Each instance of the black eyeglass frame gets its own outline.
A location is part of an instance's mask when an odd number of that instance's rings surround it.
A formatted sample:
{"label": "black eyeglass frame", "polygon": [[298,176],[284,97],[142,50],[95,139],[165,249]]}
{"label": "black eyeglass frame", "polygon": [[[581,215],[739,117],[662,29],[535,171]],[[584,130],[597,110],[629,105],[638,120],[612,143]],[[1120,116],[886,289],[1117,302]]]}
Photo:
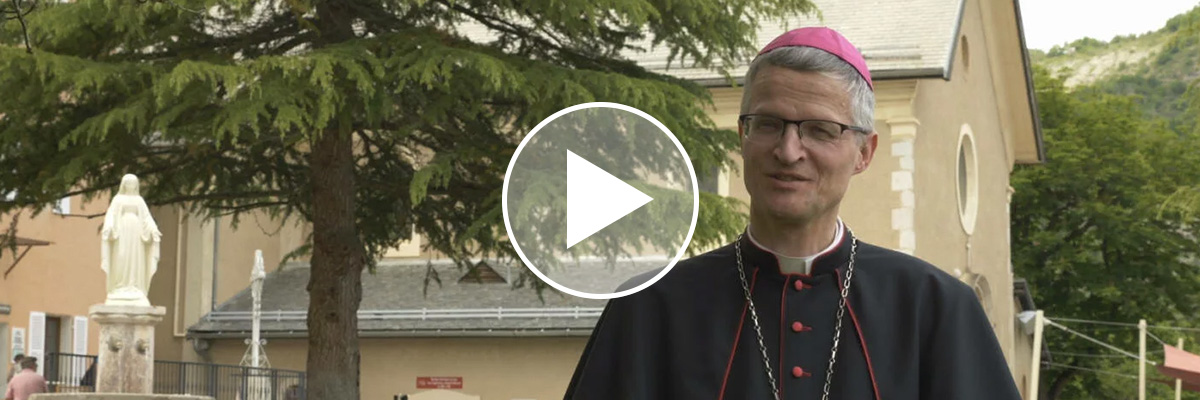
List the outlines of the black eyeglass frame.
{"label": "black eyeglass frame", "polygon": [[864,134],[869,134],[872,132],[865,128],[833,121],[819,119],[797,120],[790,120],[767,114],[741,114],[738,118],[739,127],[747,123],[745,121],[752,117],[766,117],[776,119],[784,122],[785,126],[783,132],[787,132],[787,125],[796,125],[798,130],[801,124],[805,122],[822,122],[835,124],[839,126],[841,130],[838,132],[843,133],[848,130]]}

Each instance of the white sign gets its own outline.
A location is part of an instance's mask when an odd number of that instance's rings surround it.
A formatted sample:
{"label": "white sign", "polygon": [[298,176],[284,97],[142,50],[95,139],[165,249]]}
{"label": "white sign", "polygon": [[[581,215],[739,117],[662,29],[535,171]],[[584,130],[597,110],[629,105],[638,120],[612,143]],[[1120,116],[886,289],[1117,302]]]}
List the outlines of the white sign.
{"label": "white sign", "polygon": [[13,355],[24,354],[26,353],[25,346],[25,328],[18,328],[14,327],[11,334],[12,352]]}

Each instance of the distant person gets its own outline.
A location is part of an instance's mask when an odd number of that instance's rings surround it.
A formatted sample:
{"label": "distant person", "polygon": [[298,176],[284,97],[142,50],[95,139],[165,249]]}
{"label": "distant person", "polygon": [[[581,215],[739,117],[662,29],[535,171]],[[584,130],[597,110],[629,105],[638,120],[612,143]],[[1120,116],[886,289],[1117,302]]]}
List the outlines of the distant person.
{"label": "distant person", "polygon": [[4,400],[28,400],[33,394],[44,393],[48,391],[46,380],[42,376],[37,373],[37,357],[25,357],[20,362],[22,371],[18,373],[9,381]]}
{"label": "distant person", "polygon": [[284,396],[284,400],[302,400],[303,396],[301,394],[301,389],[299,385],[293,384],[286,389]]}
{"label": "distant person", "polygon": [[93,392],[94,390],[96,375],[96,364],[98,361],[92,363],[86,371],[80,382],[80,386],[91,388]]}
{"label": "distant person", "polygon": [[12,365],[5,379],[5,382],[11,381],[15,375],[20,369],[20,361],[24,358],[24,354],[18,354],[14,356]]}

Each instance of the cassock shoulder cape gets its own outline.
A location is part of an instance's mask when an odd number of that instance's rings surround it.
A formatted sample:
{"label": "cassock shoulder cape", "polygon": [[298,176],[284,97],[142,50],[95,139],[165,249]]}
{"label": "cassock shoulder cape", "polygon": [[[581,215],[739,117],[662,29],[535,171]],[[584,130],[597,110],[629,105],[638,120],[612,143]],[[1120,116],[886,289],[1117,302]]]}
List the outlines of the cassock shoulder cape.
{"label": "cassock shoulder cape", "polygon": [[[773,398],[763,367],[762,356],[738,276],[733,244],[678,263],[664,278],[638,293],[609,301],[585,349],[566,394],[566,400],[680,399],[685,400],[764,400]],[[1021,399],[992,328],[972,289],[943,271],[919,259],[860,241],[834,375],[830,398],[840,400],[888,399],[957,400]],[[783,399],[820,399],[831,349],[840,287],[850,255],[851,241],[847,233],[840,244],[814,261],[811,275],[781,274],[775,255],[742,238],[741,248],[769,359]],[[630,281],[644,281],[658,270]]]}

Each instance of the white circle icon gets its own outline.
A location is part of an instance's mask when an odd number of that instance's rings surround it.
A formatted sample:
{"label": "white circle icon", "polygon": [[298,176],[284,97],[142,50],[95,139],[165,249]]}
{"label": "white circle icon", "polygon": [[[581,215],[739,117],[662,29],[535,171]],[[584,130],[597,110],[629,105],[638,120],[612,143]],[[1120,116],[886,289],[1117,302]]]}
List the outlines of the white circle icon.
{"label": "white circle icon", "polygon": [[540,122],[519,144],[506,170],[502,196],[503,218],[508,237],[522,261],[543,281],[561,292],[589,299],[611,299],[635,293],[662,279],[683,256],[694,233],[699,207],[698,183],[695,170],[683,146],[664,124],[641,110],[617,103],[598,102],[575,105],[557,112]]}

